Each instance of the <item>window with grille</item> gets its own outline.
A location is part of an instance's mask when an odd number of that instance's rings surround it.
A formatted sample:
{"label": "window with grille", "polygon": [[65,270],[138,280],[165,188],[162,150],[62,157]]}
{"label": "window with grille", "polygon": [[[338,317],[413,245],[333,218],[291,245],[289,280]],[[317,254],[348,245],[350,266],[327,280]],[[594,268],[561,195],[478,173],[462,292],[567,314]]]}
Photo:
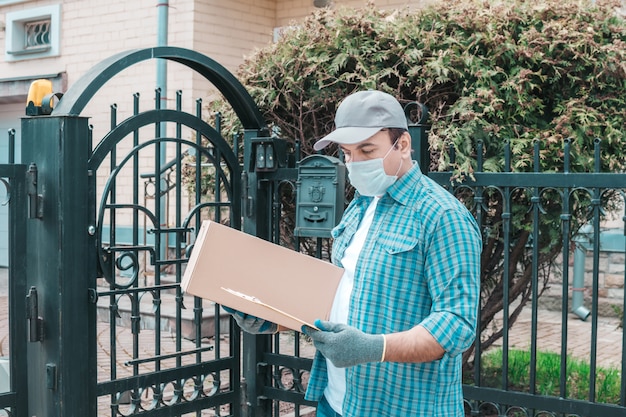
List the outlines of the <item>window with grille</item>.
{"label": "window with grille", "polygon": [[54,56],[59,55],[60,13],[60,5],[49,6],[18,11],[6,14],[7,28],[5,60],[9,61],[13,61]]}
{"label": "window with grille", "polygon": [[25,36],[24,43],[24,50],[31,51],[51,48],[50,47],[50,33],[51,21],[49,20],[43,20],[32,22],[25,22],[24,27]]}

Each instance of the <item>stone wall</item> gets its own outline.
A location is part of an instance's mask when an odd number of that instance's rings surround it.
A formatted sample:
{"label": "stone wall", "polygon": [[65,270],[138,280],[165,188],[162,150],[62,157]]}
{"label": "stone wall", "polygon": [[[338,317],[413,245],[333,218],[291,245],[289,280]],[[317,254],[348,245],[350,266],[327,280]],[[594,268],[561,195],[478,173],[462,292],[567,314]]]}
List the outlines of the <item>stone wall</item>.
{"label": "stone wall", "polygon": [[[569,285],[570,309],[572,304],[572,296],[577,274],[581,274],[580,268],[583,267],[583,286],[582,290],[584,305],[587,309],[592,310],[594,280],[597,276],[598,284],[598,310],[601,315],[617,315],[616,311],[622,311],[624,303],[624,284],[626,277],[626,270],[625,239],[624,232],[620,229],[609,229],[601,232],[597,271],[594,272],[594,261],[592,240],[586,239],[582,242],[572,244],[568,268],[569,276]],[[543,294],[541,304],[550,309],[561,309],[563,273],[563,262],[561,256],[555,262],[549,283],[550,288]],[[584,262],[576,261],[577,245],[579,254],[584,254]]]}

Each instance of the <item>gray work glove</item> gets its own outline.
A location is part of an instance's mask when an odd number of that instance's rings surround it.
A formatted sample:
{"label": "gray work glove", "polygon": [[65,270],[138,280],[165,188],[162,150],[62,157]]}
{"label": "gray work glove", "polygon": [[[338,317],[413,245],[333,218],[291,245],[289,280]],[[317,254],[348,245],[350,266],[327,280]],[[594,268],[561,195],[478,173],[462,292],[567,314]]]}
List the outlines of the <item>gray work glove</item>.
{"label": "gray work glove", "polygon": [[249,333],[254,334],[274,334],[278,332],[278,326],[277,324],[239,311],[228,307],[222,306],[223,309],[233,316],[240,328]]}
{"label": "gray work glove", "polygon": [[360,364],[372,362],[381,362],[384,360],[385,340],[384,335],[380,334],[376,335],[367,334],[354,327],[343,324],[330,322],[326,321],[316,320],[314,325],[320,329],[319,331],[308,326],[302,326],[302,332],[311,337],[316,348],[337,367],[341,368],[350,367]]}

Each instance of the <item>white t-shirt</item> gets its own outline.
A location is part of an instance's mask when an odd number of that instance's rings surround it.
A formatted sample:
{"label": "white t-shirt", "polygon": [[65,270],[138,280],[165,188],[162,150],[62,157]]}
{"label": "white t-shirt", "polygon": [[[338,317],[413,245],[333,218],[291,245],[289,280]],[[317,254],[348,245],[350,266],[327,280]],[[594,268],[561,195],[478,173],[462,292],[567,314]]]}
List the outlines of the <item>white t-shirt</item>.
{"label": "white t-shirt", "polygon": [[[368,207],[360,224],[344,254],[341,262],[344,268],[344,272],[337,289],[331,310],[329,320],[332,322],[347,324],[350,300],[354,279],[354,274],[359,256],[362,249],[374,216],[375,209],[377,205],[379,198],[375,197]],[[324,395],[329,404],[337,413],[342,414],[342,407],[346,389],[345,368],[338,368],[334,366],[330,360],[326,359],[328,379],[328,384],[324,392]]]}

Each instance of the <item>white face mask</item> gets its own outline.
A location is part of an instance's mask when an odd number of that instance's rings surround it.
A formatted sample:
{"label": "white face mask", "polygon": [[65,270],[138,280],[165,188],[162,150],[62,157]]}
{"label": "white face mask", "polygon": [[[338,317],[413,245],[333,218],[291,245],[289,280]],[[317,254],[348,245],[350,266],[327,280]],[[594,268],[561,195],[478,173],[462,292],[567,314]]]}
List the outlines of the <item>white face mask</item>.
{"label": "white face mask", "polygon": [[384,160],[396,145],[397,140],[383,157],[369,160],[354,162],[348,162],[345,164],[347,168],[350,182],[362,196],[382,196],[386,191],[397,179],[397,175],[402,166],[402,159],[400,165],[395,175],[389,175],[385,172],[384,165]]}

